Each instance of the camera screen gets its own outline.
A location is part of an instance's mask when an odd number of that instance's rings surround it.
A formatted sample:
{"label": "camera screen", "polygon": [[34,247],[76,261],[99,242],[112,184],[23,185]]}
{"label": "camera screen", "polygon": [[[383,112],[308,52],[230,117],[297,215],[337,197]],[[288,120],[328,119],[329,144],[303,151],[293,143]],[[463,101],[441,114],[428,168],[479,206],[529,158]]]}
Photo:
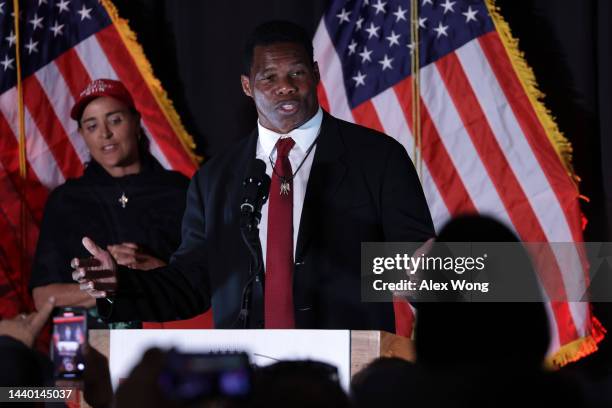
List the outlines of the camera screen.
{"label": "camera screen", "polygon": [[80,377],[85,368],[83,350],[83,346],[86,340],[86,319],[85,315],[70,311],[66,311],[53,318],[53,359],[56,378],[75,378]]}
{"label": "camera screen", "polygon": [[251,371],[247,354],[228,354],[224,355],[206,354],[184,354],[172,351],[168,353],[165,367],[160,377],[160,384],[164,392],[169,399],[186,401],[214,397],[245,398],[251,391]]}

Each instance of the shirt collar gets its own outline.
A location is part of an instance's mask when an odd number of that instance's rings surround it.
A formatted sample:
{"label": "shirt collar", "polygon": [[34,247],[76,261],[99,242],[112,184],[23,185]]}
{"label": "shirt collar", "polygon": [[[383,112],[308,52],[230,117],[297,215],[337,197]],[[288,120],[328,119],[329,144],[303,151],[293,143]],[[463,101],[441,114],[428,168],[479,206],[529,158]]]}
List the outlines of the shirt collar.
{"label": "shirt collar", "polygon": [[296,144],[303,153],[309,148],[316,138],[319,132],[323,118],[323,113],[321,108],[319,107],[315,115],[301,126],[291,131],[286,135],[282,135],[272,131],[262,126],[258,119],[258,130],[259,142],[266,156],[270,156],[274,148],[276,143],[280,137],[292,137]]}

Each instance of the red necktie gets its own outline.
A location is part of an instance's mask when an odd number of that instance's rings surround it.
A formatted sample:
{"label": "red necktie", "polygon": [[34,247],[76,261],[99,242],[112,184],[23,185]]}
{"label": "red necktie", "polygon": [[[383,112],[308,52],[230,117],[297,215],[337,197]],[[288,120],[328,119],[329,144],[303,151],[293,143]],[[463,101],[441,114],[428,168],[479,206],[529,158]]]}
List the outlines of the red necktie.
{"label": "red necktie", "polygon": [[295,327],[294,316],[293,290],[293,207],[292,170],[288,155],[295,143],[292,138],[279,139],[276,146],[277,156],[272,176],[269,195],[267,242],[265,281],[265,328],[289,329]]}

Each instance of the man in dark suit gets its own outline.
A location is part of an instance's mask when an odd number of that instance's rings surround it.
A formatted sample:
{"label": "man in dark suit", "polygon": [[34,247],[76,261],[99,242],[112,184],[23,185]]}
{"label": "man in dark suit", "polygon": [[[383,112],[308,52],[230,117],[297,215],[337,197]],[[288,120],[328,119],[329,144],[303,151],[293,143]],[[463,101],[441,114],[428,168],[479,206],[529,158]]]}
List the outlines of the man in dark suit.
{"label": "man in dark suit", "polygon": [[194,175],[189,188],[182,232],[182,243],[168,266],[145,272],[118,267],[110,255],[85,237],[84,244],[96,261],[75,260],[73,277],[93,296],[97,297],[99,311],[111,320],[171,320],[188,318],[212,306],[216,328],[240,328],[238,318],[249,276],[249,253],[240,233],[240,203],[244,188],[242,184],[251,163],[256,157],[266,162],[266,172],[272,179],[267,203],[262,208],[262,220],[259,226],[265,267],[263,292],[253,291],[253,307],[262,309],[253,312],[249,327],[394,330],[393,306],[389,303],[365,303],[361,301],[360,260],[361,243],[372,241],[398,241],[421,242],[435,235],[431,218],[418,177],[404,148],[392,138],[369,129],[339,120],[322,111],[318,103],[316,89],[319,79],[318,65],[314,60],[311,40],[302,28],[286,22],[272,22],[258,26],[246,48],[244,74],[241,78],[244,93],[254,100],[259,119],[257,128],[251,135],[210,160]]}

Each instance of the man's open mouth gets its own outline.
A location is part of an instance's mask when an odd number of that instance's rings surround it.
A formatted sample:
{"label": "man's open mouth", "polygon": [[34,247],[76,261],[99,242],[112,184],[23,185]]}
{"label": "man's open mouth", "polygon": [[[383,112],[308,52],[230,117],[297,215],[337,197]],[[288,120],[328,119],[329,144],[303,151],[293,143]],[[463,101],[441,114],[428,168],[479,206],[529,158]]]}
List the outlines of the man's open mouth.
{"label": "man's open mouth", "polygon": [[298,110],[299,106],[299,102],[295,101],[286,101],[278,104],[277,103],[276,109],[283,113],[290,113],[288,114],[294,113]]}

